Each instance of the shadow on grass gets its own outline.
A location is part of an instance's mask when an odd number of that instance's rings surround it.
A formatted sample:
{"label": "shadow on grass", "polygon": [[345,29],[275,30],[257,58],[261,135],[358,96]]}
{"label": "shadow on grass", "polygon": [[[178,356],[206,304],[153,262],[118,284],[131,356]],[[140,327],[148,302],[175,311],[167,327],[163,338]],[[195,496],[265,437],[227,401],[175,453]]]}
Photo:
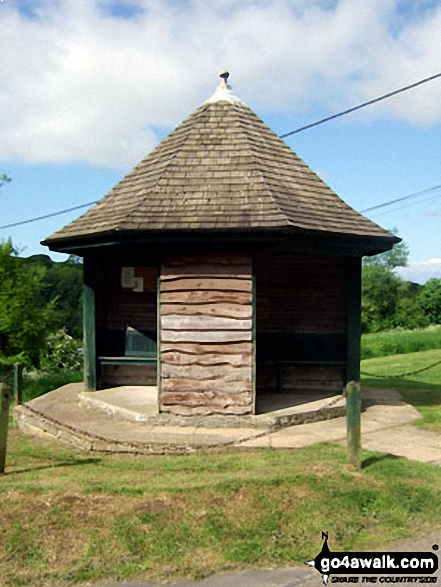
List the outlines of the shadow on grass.
{"label": "shadow on grass", "polygon": [[99,463],[103,459],[97,458],[88,458],[84,459],[76,459],[69,461],[53,464],[31,467],[24,469],[15,470],[11,471],[6,471],[3,475],[14,475],[44,470],[56,468],[76,466],[95,464]]}
{"label": "shadow on grass", "polygon": [[[409,379],[392,377],[382,378],[374,378],[362,377],[362,387],[369,387],[383,389],[392,389],[398,391],[402,396],[404,401],[421,405],[441,405],[441,385],[437,384],[426,383]],[[386,401],[385,403],[390,403]]]}
{"label": "shadow on grass", "polygon": [[367,458],[362,461],[362,465],[361,468],[364,469],[368,468],[368,467],[376,464],[384,460],[395,460],[400,458],[402,458],[395,455],[389,453],[385,454],[379,455],[374,455]]}

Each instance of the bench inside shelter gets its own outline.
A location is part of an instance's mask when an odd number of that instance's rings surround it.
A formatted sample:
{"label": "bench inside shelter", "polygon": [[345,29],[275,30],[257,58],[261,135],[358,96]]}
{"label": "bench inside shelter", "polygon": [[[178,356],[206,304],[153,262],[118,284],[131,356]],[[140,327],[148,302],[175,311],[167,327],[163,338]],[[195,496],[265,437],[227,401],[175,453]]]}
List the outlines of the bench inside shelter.
{"label": "bench inside shelter", "polygon": [[[103,353],[98,356],[98,363],[100,378],[102,386],[132,384],[156,384],[157,346],[157,331],[141,331],[127,326],[126,330],[105,330],[100,333],[99,346]],[[146,367],[150,368],[146,371],[143,376],[142,370]],[[148,381],[144,381],[148,372]]]}
{"label": "bench inside shelter", "polygon": [[[320,386],[320,368],[326,374],[327,380],[336,391],[340,391],[343,374],[346,363],[346,353],[347,337],[345,333],[334,332],[328,333],[305,333],[297,332],[265,331],[257,334],[257,362],[258,380],[265,386],[267,391],[274,391],[281,393],[285,388],[300,389]],[[309,373],[319,374],[312,378]]]}

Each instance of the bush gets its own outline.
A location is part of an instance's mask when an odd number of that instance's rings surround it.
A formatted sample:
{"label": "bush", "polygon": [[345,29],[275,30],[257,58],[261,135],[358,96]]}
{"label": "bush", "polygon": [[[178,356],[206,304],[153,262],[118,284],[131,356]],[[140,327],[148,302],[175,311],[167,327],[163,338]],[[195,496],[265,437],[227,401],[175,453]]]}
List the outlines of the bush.
{"label": "bush", "polygon": [[428,280],[424,287],[419,293],[418,298],[419,303],[424,313],[431,324],[441,324],[441,279],[433,278]]}
{"label": "bush", "polygon": [[79,372],[82,368],[83,362],[78,343],[63,328],[55,333],[48,336],[46,340],[46,345],[40,358],[41,370],[47,373],[56,373]]}

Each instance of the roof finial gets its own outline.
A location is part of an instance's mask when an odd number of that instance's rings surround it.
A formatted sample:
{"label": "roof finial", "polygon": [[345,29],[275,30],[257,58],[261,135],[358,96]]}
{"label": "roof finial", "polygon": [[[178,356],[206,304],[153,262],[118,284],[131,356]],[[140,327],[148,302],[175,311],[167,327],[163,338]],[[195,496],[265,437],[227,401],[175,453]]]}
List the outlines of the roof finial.
{"label": "roof finial", "polygon": [[224,84],[227,85],[228,83],[228,79],[229,75],[230,75],[228,71],[222,71],[221,73],[220,71],[219,77],[220,77],[224,80]]}
{"label": "roof finial", "polygon": [[234,95],[230,86],[228,83],[229,71],[222,71],[218,74],[222,80],[219,85],[212,97],[204,103],[210,103],[222,101],[226,101],[232,103],[245,105],[238,97]]}

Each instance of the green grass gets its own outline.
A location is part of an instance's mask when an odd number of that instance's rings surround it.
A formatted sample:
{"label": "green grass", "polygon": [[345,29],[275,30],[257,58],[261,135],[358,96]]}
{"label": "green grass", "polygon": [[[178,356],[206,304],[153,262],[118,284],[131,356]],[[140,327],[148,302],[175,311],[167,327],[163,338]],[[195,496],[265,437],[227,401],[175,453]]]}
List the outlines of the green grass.
{"label": "green grass", "polygon": [[186,456],[91,456],[75,452],[52,441],[35,441],[13,428],[10,433],[6,476],[0,478],[2,497],[0,504],[0,575],[3,585],[62,586],[88,581],[127,580],[134,577],[155,582],[182,576],[200,578],[214,572],[259,566],[302,564],[320,551],[322,530],[329,530],[334,550],[377,550],[388,542],[408,536],[415,537],[441,524],[441,501],[439,495],[441,468],[408,461],[388,455],[363,451],[363,471],[353,471],[346,464],[346,452],[343,447],[325,444],[298,450],[266,450],[200,452]]}
{"label": "green grass", "polygon": [[441,348],[441,324],[423,329],[409,330],[396,329],[389,331],[365,334],[362,336],[361,347],[361,358],[365,359],[400,354],[405,354],[422,351]]}
{"label": "green grass", "polygon": [[414,405],[422,415],[422,419],[417,421],[416,424],[430,430],[441,433],[441,363],[430,369],[404,377],[396,377],[399,375],[423,369],[441,360],[441,349],[365,360],[361,362],[362,384],[366,386],[397,389],[406,401]]}
{"label": "green grass", "polygon": [[83,381],[83,376],[82,372],[66,372],[68,373],[52,374],[41,374],[33,377],[25,376],[23,382],[23,401],[29,401],[46,393],[69,383],[78,382]]}

